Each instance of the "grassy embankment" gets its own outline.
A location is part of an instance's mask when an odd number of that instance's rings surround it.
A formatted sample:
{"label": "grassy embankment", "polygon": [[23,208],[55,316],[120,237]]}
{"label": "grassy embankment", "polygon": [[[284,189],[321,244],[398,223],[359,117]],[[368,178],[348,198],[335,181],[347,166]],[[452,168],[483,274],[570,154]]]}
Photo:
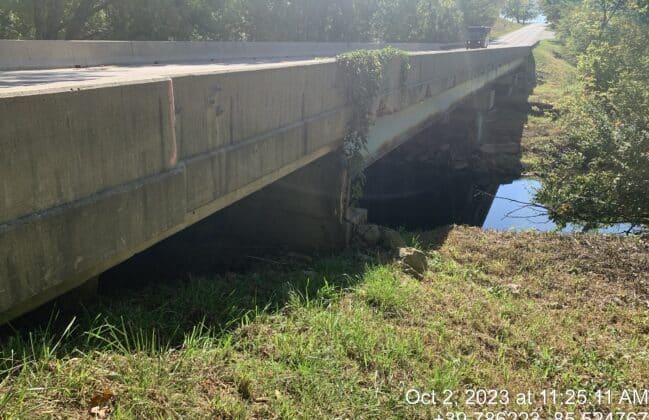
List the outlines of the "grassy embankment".
{"label": "grassy embankment", "polygon": [[552,40],[544,40],[534,51],[534,56],[536,63],[538,84],[528,101],[532,106],[532,114],[528,118],[523,134],[522,142],[523,152],[522,162],[526,172],[533,174],[536,165],[542,157],[543,146],[559,135],[559,129],[556,120],[557,115],[554,111],[575,78],[575,68],[562,57],[562,46],[559,42]]}
{"label": "grassy embankment", "polygon": [[[608,238],[602,236],[483,232],[477,229],[457,228],[409,237],[409,242],[426,251],[430,268],[421,282],[409,276],[387,255],[375,250],[349,251],[333,258],[285,258],[253,269],[249,274],[229,274],[103,295],[72,322],[62,314],[51,326],[22,327],[20,332],[3,336],[0,343],[0,418],[88,417],[90,408],[99,407],[99,416],[118,418],[214,418],[427,417],[432,413],[446,411],[440,407],[409,407],[405,402],[405,392],[411,388],[442,391],[482,388],[536,393],[537,400],[529,406],[497,407],[517,411],[555,408],[541,405],[537,394],[543,389],[618,389],[649,387],[649,245],[636,238]],[[559,46],[545,41],[535,53],[544,82],[535,93],[536,100],[551,104],[560,98],[562,74],[570,69],[555,54]],[[530,118],[525,140],[527,159],[534,159],[534,150],[554,129],[550,115]],[[455,411],[495,411],[495,407],[459,407]],[[596,405],[576,409],[611,409]]]}
{"label": "grassy embankment", "polygon": [[490,33],[490,38],[496,38],[519,29],[525,26],[525,25],[508,20],[499,16],[492,26],[492,29]]}
{"label": "grassy embankment", "polygon": [[[412,242],[427,252],[430,268],[422,281],[415,280],[379,251],[351,251],[336,258],[281,260],[246,275],[227,275],[105,296],[78,318],[66,332],[62,326],[36,330],[6,339],[1,346],[4,370],[0,384],[0,418],[81,417],[93,406],[107,406],[112,418],[216,417],[220,418],[425,417],[441,407],[408,407],[403,396],[408,388],[443,391],[482,388],[540,392],[543,388],[616,389],[649,385],[649,293],[649,246],[638,239],[522,233],[492,233],[466,227],[417,236]],[[511,406],[518,411],[541,407],[538,402],[529,407]],[[457,406],[456,410],[480,411],[480,407]]]}

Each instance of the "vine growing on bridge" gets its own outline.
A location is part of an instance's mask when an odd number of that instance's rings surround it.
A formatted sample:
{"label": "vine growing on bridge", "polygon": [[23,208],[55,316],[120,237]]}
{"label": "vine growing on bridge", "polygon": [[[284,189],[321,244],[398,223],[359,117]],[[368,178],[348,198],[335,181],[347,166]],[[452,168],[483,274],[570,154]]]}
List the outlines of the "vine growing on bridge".
{"label": "vine growing on bridge", "polygon": [[347,133],[344,139],[343,150],[348,170],[352,179],[352,201],[361,198],[366,179],[363,172],[364,164],[363,152],[367,150],[368,136],[373,120],[372,108],[381,90],[385,70],[388,64],[397,59],[401,60],[400,77],[400,83],[404,88],[410,68],[408,52],[391,47],[379,50],[359,50],[346,53],[337,57],[337,63],[343,71],[348,99],[352,106],[352,114]]}

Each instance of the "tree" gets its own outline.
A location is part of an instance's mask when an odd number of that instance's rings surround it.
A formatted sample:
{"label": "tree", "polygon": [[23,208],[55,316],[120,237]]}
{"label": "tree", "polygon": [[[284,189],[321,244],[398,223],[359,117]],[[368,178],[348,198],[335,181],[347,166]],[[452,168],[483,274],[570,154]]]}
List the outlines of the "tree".
{"label": "tree", "polygon": [[649,26],[645,18],[645,10],[639,3],[616,1],[595,0],[587,1],[576,7],[560,21],[559,28],[570,55],[577,64],[579,83],[561,108],[564,115],[561,121],[563,136],[549,148],[548,156],[542,167],[543,186],[537,196],[537,201],[549,208],[552,218],[560,224],[575,223],[591,228],[620,223],[649,227],[649,47],[646,42],[649,37]]}
{"label": "tree", "polygon": [[24,15],[17,13],[18,5],[15,0],[0,0],[0,38],[15,38],[13,39],[29,38],[33,36],[33,26],[28,22],[24,22]]}
{"label": "tree", "polygon": [[517,23],[525,23],[535,18],[539,15],[539,8],[536,0],[505,0],[502,11],[503,15],[508,18],[516,20]]}
{"label": "tree", "polygon": [[539,5],[540,13],[543,14],[548,22],[555,23],[559,22],[561,18],[567,15],[572,9],[580,4],[581,0],[539,0]]}
{"label": "tree", "polygon": [[13,0],[0,3],[0,13],[11,15],[17,32],[19,32],[19,37],[33,37],[37,39],[85,38],[84,28],[91,22],[93,17],[108,6],[110,0]]}
{"label": "tree", "polygon": [[419,42],[443,42],[460,40],[463,26],[470,24],[490,24],[498,15],[497,3],[480,0],[389,0],[105,0],[0,0],[0,37],[35,39],[61,39],[208,40],[291,41],[349,42],[356,41]]}
{"label": "tree", "polygon": [[[535,198],[550,210],[550,216],[561,226],[572,223],[584,226],[588,229],[622,223],[627,223],[637,226],[649,227],[649,131],[647,124],[649,120],[649,96],[645,85],[625,77],[606,100],[591,96],[576,96],[570,102],[569,111],[562,124],[565,133],[562,140],[550,155],[543,172],[543,184]],[[615,101],[615,106],[611,109],[609,100]]]}
{"label": "tree", "polygon": [[503,6],[503,1],[485,0],[457,0],[457,6],[462,13],[465,26],[490,26],[494,23],[500,12]]}
{"label": "tree", "polygon": [[424,0],[419,2],[417,10],[417,40],[429,42],[450,42],[460,39],[462,33],[465,25],[463,18],[462,12],[456,8],[453,2],[446,0]]}

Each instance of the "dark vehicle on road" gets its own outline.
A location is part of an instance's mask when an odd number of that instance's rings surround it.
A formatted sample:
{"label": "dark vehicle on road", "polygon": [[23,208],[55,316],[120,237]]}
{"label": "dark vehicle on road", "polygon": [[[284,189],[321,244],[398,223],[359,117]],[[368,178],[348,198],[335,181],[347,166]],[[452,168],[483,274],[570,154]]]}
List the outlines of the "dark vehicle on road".
{"label": "dark vehicle on road", "polygon": [[484,26],[472,26],[467,28],[467,35],[466,48],[469,49],[483,48],[487,48],[489,44],[489,34],[492,28]]}

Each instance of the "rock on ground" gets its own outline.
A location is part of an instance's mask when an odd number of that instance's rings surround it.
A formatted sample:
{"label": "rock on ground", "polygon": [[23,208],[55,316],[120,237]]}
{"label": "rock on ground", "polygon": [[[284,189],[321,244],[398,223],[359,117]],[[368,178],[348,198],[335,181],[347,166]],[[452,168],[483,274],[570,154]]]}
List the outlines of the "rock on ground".
{"label": "rock on ground", "polygon": [[358,236],[363,243],[368,246],[377,246],[381,238],[381,230],[379,226],[375,225],[359,225],[357,228],[357,232]]}
{"label": "rock on ground", "polygon": [[408,246],[400,233],[392,229],[384,228],[381,233],[382,233],[381,238],[381,246],[387,249],[395,249],[404,248]]}
{"label": "rock on ground", "polygon": [[370,247],[380,246],[387,249],[394,250],[401,248],[405,248],[407,246],[400,233],[392,229],[370,224],[366,224],[364,225],[358,225],[356,229],[357,235],[363,245]]}
{"label": "rock on ground", "polygon": [[406,272],[411,274],[420,279],[423,277],[428,268],[428,262],[425,254],[422,252],[414,248],[399,248],[399,258]]}

